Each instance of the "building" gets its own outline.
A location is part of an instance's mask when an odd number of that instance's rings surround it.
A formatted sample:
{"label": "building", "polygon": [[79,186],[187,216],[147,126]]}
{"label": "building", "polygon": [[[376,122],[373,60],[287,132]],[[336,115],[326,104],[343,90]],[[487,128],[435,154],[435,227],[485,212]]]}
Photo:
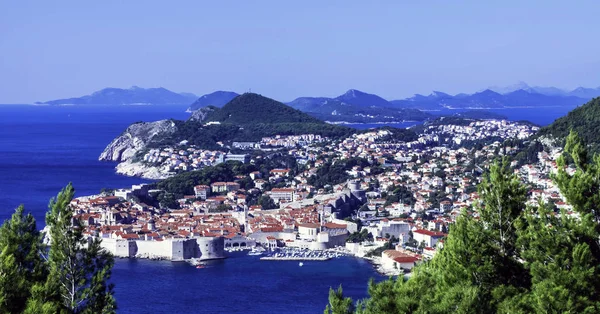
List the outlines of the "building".
{"label": "building", "polygon": [[238,161],[244,163],[248,163],[250,160],[250,155],[246,154],[229,154],[229,153],[225,155],[225,159],[224,160],[225,162],[230,161]]}
{"label": "building", "polygon": [[242,150],[251,149],[260,149],[260,145],[258,143],[254,142],[233,142],[232,145],[233,148],[242,149]]}
{"label": "building", "polygon": [[239,190],[241,186],[237,183],[233,182],[216,182],[211,184],[211,189],[213,193],[223,193],[223,192],[227,193],[233,191]]}
{"label": "building", "polygon": [[205,185],[197,185],[199,186],[195,186],[194,189],[195,197],[200,199],[205,200],[207,199],[210,191],[210,187]]}
{"label": "building", "polygon": [[224,237],[196,237],[188,239],[175,238],[158,241],[152,240],[140,240],[139,237],[122,237],[120,238],[108,238],[102,239],[101,246],[115,256],[120,257],[155,258],[179,261],[194,258],[198,258],[202,260],[219,259],[225,258],[224,247]]}
{"label": "building", "polygon": [[294,189],[290,188],[274,188],[269,192],[270,196],[276,203],[280,203],[282,200],[286,202],[290,202],[294,200]]}
{"label": "building", "polygon": [[270,171],[270,175],[276,178],[286,177],[289,175],[290,171],[290,169],[274,169]]}
{"label": "building", "polygon": [[298,224],[298,235],[300,239],[307,240],[316,240],[318,235],[320,231],[320,225],[316,223],[306,223],[302,224]]}
{"label": "building", "polygon": [[376,223],[362,228],[364,228],[375,237],[384,237],[388,234],[397,238],[404,244],[408,240],[408,236],[410,229],[410,224],[402,221],[397,221],[393,220],[384,219]]}
{"label": "building", "polygon": [[390,270],[394,269],[401,270],[401,269],[408,270],[412,269],[419,260],[416,255],[409,252],[405,252],[394,250],[385,250],[382,254],[381,262],[383,268]]}
{"label": "building", "polygon": [[413,237],[416,242],[420,244],[423,243],[425,244],[425,247],[435,247],[435,246],[439,240],[440,240],[447,235],[445,233],[439,232],[422,229],[418,229],[418,230],[413,231]]}

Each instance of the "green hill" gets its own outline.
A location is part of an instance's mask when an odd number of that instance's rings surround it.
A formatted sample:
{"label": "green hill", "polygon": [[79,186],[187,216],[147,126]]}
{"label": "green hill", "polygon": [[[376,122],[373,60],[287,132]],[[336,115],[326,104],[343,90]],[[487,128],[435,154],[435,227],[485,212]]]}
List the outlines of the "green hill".
{"label": "green hill", "polygon": [[[173,146],[185,140],[191,145],[209,149],[220,149],[222,144],[229,145],[235,141],[260,141],[262,137],[280,135],[318,134],[322,136],[333,138],[341,138],[352,134],[355,130],[343,126],[328,124],[307,114],[269,98],[250,93],[246,93],[236,97],[221,108],[211,107],[205,107],[200,111],[196,111],[188,121],[173,121],[175,128],[174,132],[161,136],[157,136],[148,144],[148,148],[166,146]],[[212,124],[207,122],[221,122],[218,124]]]}
{"label": "green hill", "polygon": [[206,117],[205,122],[214,121],[229,124],[243,125],[265,123],[269,124],[286,123],[311,123],[324,124],[324,122],[272,99],[253,93],[246,93],[236,97],[220,109],[213,112]]}
{"label": "green hill", "polygon": [[564,139],[569,133],[571,129],[575,131],[583,138],[585,142],[589,144],[596,150],[600,145],[600,96],[573,110],[566,115],[556,120],[551,124],[543,128],[538,132],[538,136],[550,136],[555,138]]}

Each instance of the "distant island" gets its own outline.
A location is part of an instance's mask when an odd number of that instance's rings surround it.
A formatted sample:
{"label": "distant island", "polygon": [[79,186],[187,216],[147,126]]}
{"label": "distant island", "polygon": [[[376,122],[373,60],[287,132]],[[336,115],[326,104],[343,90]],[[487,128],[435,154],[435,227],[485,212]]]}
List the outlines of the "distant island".
{"label": "distant island", "polygon": [[161,87],[159,88],[141,88],[133,85],[130,89],[112,88],[105,88],[89,95],[78,97],[38,102],[36,104],[61,105],[185,105],[194,101],[198,97],[190,93],[176,93]]}
{"label": "distant island", "polygon": [[[416,94],[410,98],[387,100],[382,97],[355,89],[350,89],[338,97],[299,97],[291,101],[281,102],[321,120],[336,122],[361,123],[411,121],[422,121],[433,118],[440,112],[446,112],[452,110],[472,110],[553,107],[574,107],[585,103],[595,97],[600,96],[600,87],[594,88],[581,87],[568,91],[553,87],[530,86],[523,82],[505,87],[492,87],[472,94],[462,93],[454,95],[434,90],[430,95]],[[114,88],[106,88],[85,96],[37,102],[35,104],[64,105],[180,105],[188,106],[187,111],[191,112],[208,107],[222,107],[240,94],[232,91],[215,91],[199,97],[191,93],[178,93],[162,88],[142,88],[134,86],[128,89]]]}

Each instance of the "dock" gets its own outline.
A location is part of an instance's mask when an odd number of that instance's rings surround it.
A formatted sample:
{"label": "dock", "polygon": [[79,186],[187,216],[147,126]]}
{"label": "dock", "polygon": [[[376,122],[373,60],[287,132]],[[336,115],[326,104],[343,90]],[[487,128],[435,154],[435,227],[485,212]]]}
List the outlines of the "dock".
{"label": "dock", "polygon": [[331,259],[331,257],[299,257],[301,256],[295,257],[284,257],[268,256],[266,257],[261,257],[260,260],[273,261],[326,261]]}

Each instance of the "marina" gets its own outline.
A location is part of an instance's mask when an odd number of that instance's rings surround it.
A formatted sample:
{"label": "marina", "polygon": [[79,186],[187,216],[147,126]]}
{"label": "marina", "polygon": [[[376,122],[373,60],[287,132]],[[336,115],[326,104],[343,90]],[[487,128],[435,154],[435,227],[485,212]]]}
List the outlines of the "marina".
{"label": "marina", "polygon": [[266,257],[261,257],[260,260],[271,261],[326,261],[331,259],[331,257],[285,257],[270,256]]}
{"label": "marina", "polygon": [[280,249],[266,256],[260,258],[260,260],[265,261],[326,261],[346,255],[345,253],[335,250],[326,250],[322,251],[312,250],[306,250],[295,248],[287,248],[285,249]]}

